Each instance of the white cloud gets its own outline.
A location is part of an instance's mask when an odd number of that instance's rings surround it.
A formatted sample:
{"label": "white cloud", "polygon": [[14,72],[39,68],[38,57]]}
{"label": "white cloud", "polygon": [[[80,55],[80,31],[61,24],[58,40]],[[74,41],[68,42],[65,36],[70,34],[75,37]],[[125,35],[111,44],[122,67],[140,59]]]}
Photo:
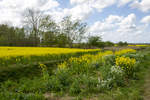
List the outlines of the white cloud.
{"label": "white cloud", "polygon": [[71,8],[66,8],[62,9],[62,8],[56,10],[56,9],[50,12],[47,13],[50,14],[51,14],[55,20],[59,22],[63,17],[68,16],[72,16],[73,21],[74,20],[77,19],[84,20],[88,18],[92,13],[93,11],[92,7],[85,3],[77,5],[76,5]]}
{"label": "white cloud", "polygon": [[150,24],[150,16],[146,16],[140,21],[143,23],[148,24],[146,25]]}
{"label": "white cloud", "polygon": [[87,2],[89,0],[70,0],[70,3],[73,4],[79,4]]}
{"label": "white cloud", "polygon": [[135,14],[131,14],[129,15],[122,20],[119,24],[119,29],[116,31],[120,32],[124,32],[123,33],[126,31],[126,32],[135,31],[136,29],[136,18]]}
{"label": "white cloud", "polygon": [[130,2],[135,0],[118,0],[118,5],[119,7],[125,5]]}
{"label": "white cloud", "polygon": [[117,0],[70,0],[71,4],[75,5],[73,4],[80,5],[85,4],[90,7],[94,10],[95,9],[99,11],[100,12],[105,8],[110,6],[116,3]]}
{"label": "white cloud", "polygon": [[87,4],[92,7],[92,8],[98,10],[96,11],[102,12],[104,8],[106,8],[110,6],[115,5],[119,7],[126,5],[128,5],[132,8],[135,8],[140,10],[144,12],[146,12],[150,11],[150,0],[70,0],[70,3],[73,5]]}
{"label": "white cloud", "polygon": [[93,11],[91,7],[90,6],[86,4],[81,4],[83,5],[78,5],[74,7],[71,9],[70,10],[70,14],[75,18],[83,20],[84,19],[88,18],[88,17],[92,12]]}
{"label": "white cloud", "polygon": [[149,39],[143,39],[146,38],[145,35],[146,34],[148,34],[146,30],[146,27],[142,25],[136,23],[139,22],[136,19],[136,18],[135,14],[129,14],[128,16],[124,17],[125,16],[110,15],[102,21],[98,21],[93,24],[90,28],[89,32],[90,32],[94,35],[98,35],[103,36],[101,37],[105,40],[103,41],[107,41],[107,40],[115,42],[124,41],[135,43],[136,42],[146,42],[150,41]]}
{"label": "white cloud", "polygon": [[43,11],[45,11],[59,6],[59,3],[55,0],[3,0],[1,1],[0,2],[0,23],[2,23],[6,21],[10,21],[12,22],[14,26],[19,26],[21,19],[21,14],[25,9],[30,8],[39,9]]}
{"label": "white cloud", "polygon": [[130,5],[132,8],[136,8],[144,12],[146,12],[150,11],[150,0],[144,0],[138,1],[140,0],[136,0]]}
{"label": "white cloud", "polygon": [[116,0],[93,0],[92,5],[93,8],[95,8],[100,12],[105,8],[110,6],[116,3]]}
{"label": "white cloud", "polygon": [[92,32],[101,34],[101,32],[104,32],[112,30],[114,27],[114,25],[112,24],[99,21],[97,21],[97,23],[96,21],[92,27],[91,27],[90,31]]}
{"label": "white cloud", "polygon": [[105,19],[107,23],[114,23],[119,22],[124,18],[121,16],[114,15],[110,15]]}
{"label": "white cloud", "polygon": [[120,21],[124,18],[121,16],[112,15],[108,16],[104,21],[98,21],[94,23],[94,24],[90,29],[91,32],[101,34],[104,32],[108,32],[114,30],[117,26],[118,28]]}

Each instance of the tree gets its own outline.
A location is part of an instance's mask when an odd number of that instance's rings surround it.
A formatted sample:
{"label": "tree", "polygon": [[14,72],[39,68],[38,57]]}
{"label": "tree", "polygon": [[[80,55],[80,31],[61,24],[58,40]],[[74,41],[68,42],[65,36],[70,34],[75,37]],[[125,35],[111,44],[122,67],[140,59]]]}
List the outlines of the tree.
{"label": "tree", "polygon": [[96,36],[92,36],[88,38],[88,43],[90,47],[93,46],[98,47],[99,46],[99,42],[103,41],[101,39],[101,37]]}
{"label": "tree", "polygon": [[85,33],[86,33],[86,24],[81,22],[82,21],[78,20],[72,21],[70,16],[68,16],[64,18],[61,22],[61,32],[59,32],[66,35],[64,36],[67,36],[69,43],[70,47],[72,47],[72,44],[76,42],[76,43],[80,43],[81,42],[83,38]]}
{"label": "tree", "polygon": [[0,35],[1,39],[2,39],[0,44],[3,45],[3,44],[7,46],[13,46],[15,38],[15,28],[13,27],[11,27],[7,25],[2,24],[1,26],[0,24]]}
{"label": "tree", "polygon": [[55,22],[51,17],[52,16],[46,15],[42,17],[41,22],[40,28],[42,40],[42,44],[46,45],[47,46],[52,46],[56,45],[57,40],[57,36],[59,33],[59,28],[57,24]]}
{"label": "tree", "polygon": [[105,42],[103,42],[101,37],[97,36],[92,36],[88,38],[88,45],[91,47],[95,47],[104,48],[105,46]]}
{"label": "tree", "polygon": [[[64,34],[59,34],[57,37],[57,43],[58,47],[66,47],[69,42],[68,37]],[[70,41],[71,41],[71,40],[70,39]]]}
{"label": "tree", "polygon": [[106,47],[114,46],[114,43],[109,41],[106,41],[105,44]]}
{"label": "tree", "polygon": [[26,35],[24,29],[25,28],[17,28],[10,26],[2,24],[1,26],[0,24],[0,45],[5,46],[26,46],[27,45],[26,41],[27,41]]}
{"label": "tree", "polygon": [[37,46],[39,42],[39,36],[40,32],[39,34],[40,30],[40,28],[39,30],[42,16],[42,14],[39,10],[31,9],[27,9],[24,13],[23,17],[24,17],[23,23],[25,24],[25,28],[26,27],[31,31],[28,33],[33,34],[32,37],[33,35],[34,42],[34,46]]}
{"label": "tree", "polygon": [[120,41],[118,44],[118,46],[127,46],[128,44],[129,43],[125,42]]}

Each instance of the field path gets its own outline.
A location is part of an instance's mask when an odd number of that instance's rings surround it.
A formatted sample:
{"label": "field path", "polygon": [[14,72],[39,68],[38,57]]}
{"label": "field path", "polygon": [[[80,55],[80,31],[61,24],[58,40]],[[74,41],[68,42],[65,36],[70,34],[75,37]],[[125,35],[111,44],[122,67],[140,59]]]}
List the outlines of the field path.
{"label": "field path", "polygon": [[144,95],[142,96],[144,96],[144,100],[150,100],[150,68],[148,72],[148,73],[145,77],[144,91]]}

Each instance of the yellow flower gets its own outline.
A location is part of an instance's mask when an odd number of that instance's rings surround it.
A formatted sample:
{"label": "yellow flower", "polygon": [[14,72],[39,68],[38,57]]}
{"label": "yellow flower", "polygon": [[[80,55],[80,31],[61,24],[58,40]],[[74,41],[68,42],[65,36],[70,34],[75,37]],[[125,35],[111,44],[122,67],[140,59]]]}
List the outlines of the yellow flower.
{"label": "yellow flower", "polygon": [[82,56],[78,58],[74,57],[72,57],[67,61],[69,62],[65,62],[58,66],[58,68],[64,68],[69,67],[67,63],[69,63],[69,65],[72,64],[70,65],[75,65],[73,64],[80,66],[81,67],[85,66],[84,67],[88,68],[90,65],[98,62],[102,60],[99,59],[103,59],[101,58],[107,55],[111,55],[114,53],[111,51],[107,51],[105,52],[100,52],[96,55],[87,54]]}
{"label": "yellow flower", "polygon": [[67,63],[65,62],[63,63],[62,63],[59,65],[58,66],[59,69],[65,69],[67,67]]}
{"label": "yellow flower", "polygon": [[137,61],[133,58],[125,57],[119,57],[119,55],[116,59],[116,65],[120,67],[126,72],[127,72],[127,74],[133,73],[132,72],[133,68],[134,70],[134,66],[136,62]]}

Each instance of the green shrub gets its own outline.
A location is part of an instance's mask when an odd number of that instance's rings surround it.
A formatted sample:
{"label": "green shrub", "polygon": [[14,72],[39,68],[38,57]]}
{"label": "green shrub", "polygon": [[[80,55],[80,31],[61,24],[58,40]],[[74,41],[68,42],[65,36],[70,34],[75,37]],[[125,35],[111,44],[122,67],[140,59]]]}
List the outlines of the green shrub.
{"label": "green shrub", "polygon": [[70,85],[72,81],[71,78],[71,74],[66,70],[57,70],[55,74],[55,75],[50,76],[50,78],[48,84],[48,89],[54,91],[61,91],[64,90],[62,91],[66,90],[67,86],[68,88],[69,86]]}

